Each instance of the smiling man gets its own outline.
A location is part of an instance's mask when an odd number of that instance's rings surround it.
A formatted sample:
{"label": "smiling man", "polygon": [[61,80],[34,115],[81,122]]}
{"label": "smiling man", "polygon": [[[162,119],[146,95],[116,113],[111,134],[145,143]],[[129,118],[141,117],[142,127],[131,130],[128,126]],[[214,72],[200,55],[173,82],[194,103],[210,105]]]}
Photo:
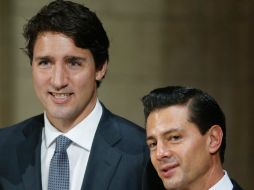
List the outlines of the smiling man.
{"label": "smiling man", "polygon": [[35,91],[45,109],[48,118],[51,123],[54,123],[54,127],[63,132],[66,132],[76,125],[91,112],[96,104],[97,96],[97,88],[96,81],[101,81],[106,72],[107,64],[106,62],[99,67],[101,68],[96,68],[93,56],[90,50],[77,47],[72,39],[64,34],[58,32],[46,31],[40,33],[37,37],[33,52],[32,65],[32,73]]}
{"label": "smiling man", "polygon": [[225,116],[218,104],[212,97],[198,89],[176,86],[170,86],[163,88],[159,88],[152,91],[142,99],[144,107],[146,122],[147,144],[150,150],[151,160],[164,185],[167,190],[240,190],[242,189],[234,180],[230,179],[226,171],[223,169],[224,155],[226,144],[226,135]]}
{"label": "smiling man", "polygon": [[83,5],[68,1],[56,0],[45,6],[33,17],[27,23],[24,28],[24,34],[27,44],[25,50],[30,59],[34,89],[44,109],[44,113],[26,120],[13,126],[0,130],[0,190],[117,190],[130,190],[153,189],[146,184],[147,181],[143,172],[149,160],[149,153],[145,141],[145,133],[144,129],[127,120],[112,113],[98,100],[97,90],[107,71],[109,41],[106,33],[96,14]]}

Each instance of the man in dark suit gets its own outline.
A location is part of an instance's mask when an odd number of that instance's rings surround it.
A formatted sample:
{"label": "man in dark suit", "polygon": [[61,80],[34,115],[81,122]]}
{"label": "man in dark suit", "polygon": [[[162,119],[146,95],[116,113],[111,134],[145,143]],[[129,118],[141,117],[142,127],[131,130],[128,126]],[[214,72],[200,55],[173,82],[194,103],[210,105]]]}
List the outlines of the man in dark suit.
{"label": "man in dark suit", "polygon": [[25,50],[30,59],[34,88],[37,95],[44,108],[44,114],[33,117],[13,126],[0,130],[0,190],[54,190],[58,189],[79,190],[134,190],[149,189],[147,175],[151,180],[151,174],[143,174],[149,160],[149,155],[145,140],[145,131],[140,127],[110,112],[97,98],[97,90],[107,71],[109,40],[100,21],[94,12],[82,5],[68,1],[57,0],[43,7],[34,17],[29,20],[24,29],[24,34],[27,44]]}
{"label": "man in dark suit", "polygon": [[152,163],[163,182],[164,186],[167,190],[171,190],[175,189],[182,190],[186,189],[191,190],[240,190],[242,189],[234,180],[230,179],[224,168],[223,170],[224,155],[226,144],[226,134],[225,117],[223,112],[215,100],[206,93],[198,89],[178,86],[170,86],[163,88],[159,88],[152,91],[142,99],[144,107],[146,122],[147,143],[150,150],[150,154]]}

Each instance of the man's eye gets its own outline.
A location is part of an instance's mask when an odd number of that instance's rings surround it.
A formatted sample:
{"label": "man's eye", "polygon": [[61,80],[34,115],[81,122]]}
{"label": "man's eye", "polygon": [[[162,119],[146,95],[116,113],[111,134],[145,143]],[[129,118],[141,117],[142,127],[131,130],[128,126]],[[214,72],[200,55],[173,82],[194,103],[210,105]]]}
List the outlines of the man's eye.
{"label": "man's eye", "polygon": [[48,61],[41,61],[40,60],[39,65],[44,65],[48,64]]}
{"label": "man's eye", "polygon": [[77,61],[71,61],[68,63],[69,67],[77,67],[81,66],[81,62]]}
{"label": "man's eye", "polygon": [[169,140],[172,141],[178,141],[182,138],[181,137],[180,135],[173,135],[169,137]]}
{"label": "man's eye", "polygon": [[81,64],[77,61],[73,61],[69,63],[71,64],[70,65],[74,66],[79,65]]}
{"label": "man's eye", "polygon": [[49,66],[50,64],[50,62],[46,60],[42,60],[41,62],[40,60],[38,64],[39,66],[44,68]]}
{"label": "man's eye", "polygon": [[152,150],[156,147],[157,143],[155,142],[151,142],[153,143],[148,143],[148,146],[150,150]]}

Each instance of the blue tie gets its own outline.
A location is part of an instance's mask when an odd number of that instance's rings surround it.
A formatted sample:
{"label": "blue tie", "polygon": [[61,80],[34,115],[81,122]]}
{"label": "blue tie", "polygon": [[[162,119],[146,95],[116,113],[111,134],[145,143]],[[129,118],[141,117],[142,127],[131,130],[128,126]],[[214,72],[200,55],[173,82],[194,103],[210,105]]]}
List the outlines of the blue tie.
{"label": "blue tie", "polygon": [[66,150],[72,141],[66,137],[65,137],[61,135],[56,139],[56,146],[54,154],[51,160],[49,169],[48,186],[48,190],[69,190],[69,163],[68,156]]}

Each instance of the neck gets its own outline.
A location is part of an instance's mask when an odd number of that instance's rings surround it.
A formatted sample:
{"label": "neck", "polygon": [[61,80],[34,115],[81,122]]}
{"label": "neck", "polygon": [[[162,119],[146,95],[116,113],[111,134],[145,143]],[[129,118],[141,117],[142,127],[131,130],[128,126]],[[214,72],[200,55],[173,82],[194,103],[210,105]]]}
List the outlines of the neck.
{"label": "neck", "polygon": [[195,190],[200,189],[200,190],[207,189],[211,188],[214,185],[224,176],[224,172],[219,156],[214,155],[214,157],[212,161],[212,166],[204,176],[201,182],[198,187],[194,188],[191,189]]}
{"label": "neck", "polygon": [[202,190],[206,189],[207,190],[217,183],[224,175],[224,171],[220,160],[219,156],[217,157],[214,155],[211,162],[212,163],[210,168],[208,169],[206,173],[204,173],[202,177],[195,181],[191,184],[190,184],[185,188],[181,190]]}
{"label": "neck", "polygon": [[47,114],[48,119],[53,126],[60,131],[64,133],[66,133],[72,129],[73,128],[90,114],[94,108],[96,104],[97,98],[94,99],[94,100],[89,103],[83,111],[83,112],[76,116],[77,117],[67,118],[55,118],[49,117]]}

